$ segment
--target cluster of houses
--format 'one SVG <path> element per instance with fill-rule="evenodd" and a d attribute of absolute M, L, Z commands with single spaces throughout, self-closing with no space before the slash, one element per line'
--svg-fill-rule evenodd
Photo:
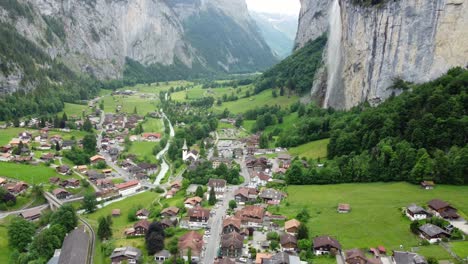
<path fill-rule="evenodd" d="M 125 170 L 134 178 L 140 180 L 144 180 L 148 179 L 150 175 L 156 174 L 158 170 L 158 166 L 157 164 L 142 162 L 137 164 L 132 161 L 129 159 L 120 162 L 120 167 Z"/>
<path fill-rule="evenodd" d="M 23 181 L 15 181 L 8 179 L 5 177 L 0 177 L 0 186 L 6 190 L 10 193 L 16 196 L 24 192 L 25 191 L 29 188 L 29 185 Z"/>

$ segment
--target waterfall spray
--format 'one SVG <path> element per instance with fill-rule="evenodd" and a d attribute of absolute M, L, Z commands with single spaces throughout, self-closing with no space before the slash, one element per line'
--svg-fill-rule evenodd
<path fill-rule="evenodd" d="M 336 94 L 333 92 L 340 88 L 341 82 L 342 56 L 341 42 L 342 36 L 342 25 L 340 7 L 339 0 L 334 0 L 334 1 L 331 7 L 329 18 L 329 32 L 327 54 L 327 67 L 328 71 L 327 84 L 327 89 L 324 102 L 324 107 L 330 107 L 330 95 Z"/>

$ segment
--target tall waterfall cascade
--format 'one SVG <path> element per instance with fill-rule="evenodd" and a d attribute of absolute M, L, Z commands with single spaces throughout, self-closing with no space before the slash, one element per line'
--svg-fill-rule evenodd
<path fill-rule="evenodd" d="M 327 80 L 327 88 L 324 102 L 323 103 L 323 107 L 333 106 L 333 103 L 330 102 L 331 98 L 336 95 L 336 92 L 340 90 L 342 85 L 342 64 L 343 56 L 342 51 L 342 24 L 339 0 L 334 0 L 330 10 L 329 21 L 329 33 L 327 51 L 327 69 L 328 73 Z"/>

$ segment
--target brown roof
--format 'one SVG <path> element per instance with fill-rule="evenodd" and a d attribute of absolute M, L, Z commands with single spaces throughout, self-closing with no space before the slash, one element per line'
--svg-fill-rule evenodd
<path fill-rule="evenodd" d="M 435 210 L 439 210 L 451 206 L 446 202 L 438 199 L 434 199 L 428 202 L 428 206 Z"/>
<path fill-rule="evenodd" d="M 140 227 L 145 229 L 146 230 L 150 229 L 149 228 L 150 222 L 148 220 L 144 219 L 142 220 L 141 220 L 134 224 L 134 228 Z"/>
<path fill-rule="evenodd" d="M 294 227 L 298 228 L 299 227 L 301 223 L 297 220 L 296 219 L 292 219 L 288 221 L 286 221 L 284 225 L 286 230 L 287 230 Z"/>
<path fill-rule="evenodd" d="M 19 214 L 24 218 L 30 218 L 41 214 L 41 209 L 37 208 L 35 209 L 33 209 L 25 211 Z"/>
<path fill-rule="evenodd" d="M 56 196 L 57 195 L 61 193 L 65 193 L 69 194 L 70 193 L 66 190 L 61 188 L 56 188 L 58 189 L 54 189 L 52 193 Z"/>
<path fill-rule="evenodd" d="M 209 179 L 208 186 L 211 187 L 225 187 L 226 185 L 226 180 L 222 179 Z"/>
<path fill-rule="evenodd" d="M 297 244 L 297 238 L 294 236 L 290 234 L 286 233 L 284 234 L 280 237 L 280 244 L 283 245 L 290 243 Z"/>
<path fill-rule="evenodd" d="M 190 217 L 205 218 L 209 218 L 210 214 L 210 210 L 209 209 L 205 209 L 201 207 L 195 207 L 197 208 L 193 208 L 189 209 L 187 215 Z"/>
<path fill-rule="evenodd" d="M 435 183 L 432 181 L 425 181 L 421 182 L 421 185 L 425 187 L 428 186 L 435 186 Z"/>
<path fill-rule="evenodd" d="M 199 203 L 201 203 L 202 200 L 203 199 L 197 196 L 196 196 L 194 197 L 193 197 L 186 199 L 184 203 L 187 204 L 195 205 Z"/>
<path fill-rule="evenodd" d="M 121 210 L 119 209 L 113 209 L 112 211 L 112 215 L 117 216 L 121 214 Z"/>
<path fill-rule="evenodd" d="M 197 255 L 199 255 L 201 252 L 203 244 L 203 236 L 195 231 L 191 231 L 179 238 L 178 248 L 182 250 L 186 250 L 190 248 L 192 252 L 192 254 Z"/>
<path fill-rule="evenodd" d="M 105 160 L 105 158 L 103 156 L 99 155 L 95 155 L 94 157 L 93 155 L 90 159 L 91 163 L 92 162 L 99 160 Z"/>
<path fill-rule="evenodd" d="M 353 249 L 345 251 L 346 259 L 350 259 L 358 257 L 363 259 L 367 259 L 366 258 L 363 252 L 359 249 Z"/>
<path fill-rule="evenodd" d="M 246 206 L 242 209 L 236 212 L 236 217 L 240 218 L 242 221 L 246 221 L 259 222 L 263 221 L 264 212 L 264 208 L 263 207 L 251 205 L 252 206 Z"/>
<path fill-rule="evenodd" d="M 215 260 L 214 264 L 234 264 L 236 263 L 229 258 L 221 258 L 223 259 Z"/>
<path fill-rule="evenodd" d="M 137 211 L 136 214 L 138 216 L 147 216 L 149 215 L 149 211 L 146 209 L 141 209 Z"/>
<path fill-rule="evenodd" d="M 263 259 L 271 259 L 272 255 L 273 254 L 267 253 L 257 253 L 256 256 L 255 264 L 261 264 Z"/>
<path fill-rule="evenodd" d="M 341 245 L 340 244 L 336 239 L 332 238 L 329 236 L 320 236 L 313 239 L 313 246 L 314 248 L 318 248 L 326 246 L 330 246 L 337 249 L 341 249 Z"/>
<path fill-rule="evenodd" d="M 177 215 L 179 211 L 179 208 L 175 207 L 176 206 L 173 206 L 166 208 L 161 211 L 161 214 L 165 214 L 166 213 L 172 215 Z"/>
<path fill-rule="evenodd" d="M 223 220 L 223 228 L 228 226 L 231 225 L 239 229 L 240 231 L 241 227 L 241 220 L 239 218 L 235 217 L 230 217 Z"/>
<path fill-rule="evenodd" d="M 221 246 L 224 248 L 230 248 L 232 247 L 238 249 L 243 247 L 243 244 L 244 236 L 236 232 L 231 232 L 231 233 L 223 235 L 222 238 L 221 242 Z"/>

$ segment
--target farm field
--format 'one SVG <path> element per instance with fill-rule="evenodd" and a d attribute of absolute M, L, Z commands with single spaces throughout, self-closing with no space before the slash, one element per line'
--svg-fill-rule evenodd
<path fill-rule="evenodd" d="M 11 252 L 11 250 L 8 245 L 8 230 L 6 220 L 4 219 L 0 225 L 0 263 L 8 263 Z"/>
<path fill-rule="evenodd" d="M 142 124 L 144 132 L 153 132 L 164 133 L 164 124 L 162 120 L 162 119 L 149 118 Z"/>
<path fill-rule="evenodd" d="M 132 142 L 132 144 L 128 152 L 129 154 L 133 154 L 137 156 L 140 159 L 147 160 L 153 163 L 156 162 L 156 158 L 153 154 L 153 147 L 160 143 L 156 142 L 142 142 L 134 141 L 136 142 Z"/>
<path fill-rule="evenodd" d="M 252 97 L 247 98 L 243 98 L 236 101 L 229 102 L 225 102 L 220 106 L 215 105 L 213 108 L 215 112 L 222 112 L 226 108 L 232 113 L 237 114 L 245 112 L 252 109 L 266 105 L 278 105 L 282 107 L 287 107 L 295 102 L 300 98 L 297 96 L 293 96 L 289 97 L 285 96 L 280 96 L 273 98 L 271 90 L 267 90 L 255 95 L 250 96 Z"/>
<path fill-rule="evenodd" d="M 118 105 L 122 106 L 121 112 L 124 112 L 132 114 L 135 108 L 137 109 L 137 114 L 144 115 L 149 112 L 152 112 L 156 110 L 156 94 L 154 98 L 142 98 L 138 95 L 126 96 L 122 96 L 118 95 L 113 96 L 109 96 L 111 95 L 103 97 L 104 103 L 104 112 L 115 112 Z"/>
<path fill-rule="evenodd" d="M 23 128 L 9 127 L 5 129 L 0 129 L 0 145 L 4 145 L 8 144 L 11 140 L 13 138 L 19 137 L 18 136 L 18 134 L 22 132 L 27 131 L 33 134 L 33 137 L 39 135 L 39 130 L 32 129 L 28 128 Z M 80 139 L 84 137 L 87 133 L 82 131 L 77 130 L 73 130 L 70 132 L 64 132 L 54 129 L 50 129 L 49 132 L 49 136 L 58 135 L 60 135 L 64 140 L 68 140 L 72 138 L 73 137 L 77 139 Z"/>
<path fill-rule="evenodd" d="M 439 185 L 432 191 L 421 190 L 418 186 L 405 183 L 370 183 L 368 184 L 355 184 L 296 186 L 289 186 L 287 190 L 289 196 L 284 204 L 278 208 L 278 212 L 291 218 L 295 217 L 304 207 L 310 214 L 310 219 L 307 225 L 312 236 L 328 234 L 337 238 L 345 249 L 374 247 L 378 245 L 383 245 L 389 250 L 398 249 L 401 244 L 406 248 L 417 246 L 419 242 L 418 237 L 412 234 L 409 229 L 410 220 L 402 215 L 401 208 L 411 203 L 416 203 L 422 206 L 432 199 L 437 198 L 445 200 L 463 212 L 467 212 L 468 208 L 466 197 L 468 186 L 447 186 Z M 351 212 L 347 214 L 337 214 L 336 209 L 338 203 L 349 203 L 351 207 Z M 273 207 L 272 212 L 277 212 Z"/>
<path fill-rule="evenodd" d="M 28 129 L 22 128 L 8 127 L 10 128 L 4 129 L 0 129 L 0 145 L 2 146 L 8 144 L 11 140 L 12 138 L 17 137 L 19 133 L 23 132 Z"/>
<path fill-rule="evenodd" d="M 180 102 L 184 102 L 210 96 L 216 99 L 220 98 L 224 95 L 229 96 L 233 94 L 239 97 L 245 96 L 246 92 L 251 90 L 251 85 L 241 86 L 237 88 L 230 87 L 210 88 L 202 89 L 202 85 L 198 85 L 193 88 L 187 90 L 179 91 L 171 94 L 172 100 Z"/>
<path fill-rule="evenodd" d="M 330 139 L 321 139 L 323 140 L 319 140 L 308 143 L 295 147 L 291 148 L 288 150 L 290 154 L 301 157 L 305 157 L 309 159 L 325 159 L 327 156 L 327 147 L 329 143 Z"/>
<path fill-rule="evenodd" d="M 90 113 L 91 111 L 91 110 L 88 106 L 88 105 L 75 104 L 69 103 L 65 103 L 65 106 L 62 112 L 58 113 L 58 116 L 61 117 L 65 111 L 68 117 L 75 116 L 79 118 L 82 117 L 83 110 L 86 113 Z"/>
<path fill-rule="evenodd" d="M 0 176 L 3 176 L 14 179 L 27 182 L 27 183 L 32 184 L 48 183 L 50 177 L 58 177 L 62 178 L 66 177 L 57 173 L 53 168 L 47 167 L 43 165 L 38 165 L 36 166 L 32 165 L 18 164 L 14 163 L 0 162 Z"/>
<path fill-rule="evenodd" d="M 454 242 L 450 243 L 450 244 L 452 251 L 456 253 L 460 258 L 464 259 L 468 258 L 468 241 L 462 241 L 458 242 Z"/>

